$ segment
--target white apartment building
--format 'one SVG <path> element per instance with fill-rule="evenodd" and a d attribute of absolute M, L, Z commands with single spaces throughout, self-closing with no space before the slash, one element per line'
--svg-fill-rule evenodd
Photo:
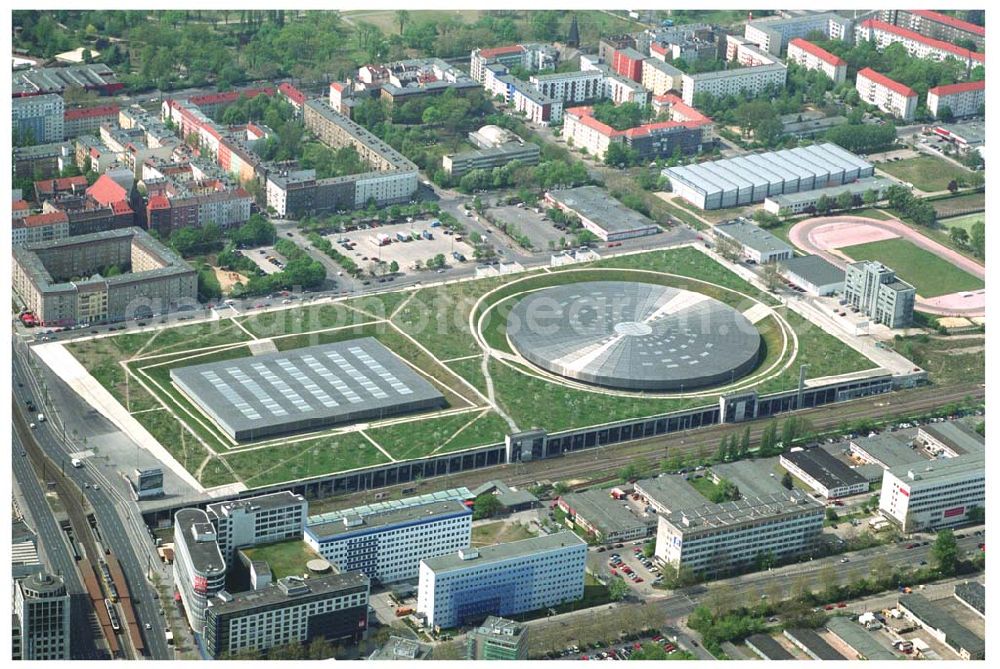
<path fill-rule="evenodd" d="M 904 532 L 931 530 L 967 522 L 971 508 L 985 508 L 985 455 L 980 453 L 893 467 L 884 471 L 879 506 L 881 514 L 902 528 Z"/>
<path fill-rule="evenodd" d="M 974 52 L 947 42 L 927 37 L 910 30 L 875 19 L 867 19 L 855 28 L 855 42 L 872 41 L 880 51 L 893 43 L 901 43 L 911 57 L 925 59 L 944 60 L 949 57 L 957 59 L 970 67 L 985 65 L 985 53 Z"/>
<path fill-rule="evenodd" d="M 750 497 L 735 501 L 678 511 L 659 517 L 655 554 L 658 561 L 675 569 L 685 568 L 697 573 L 708 575 L 752 563 L 761 555 L 768 554 L 778 559 L 803 553 L 812 549 L 822 530 L 825 508 L 798 490 L 764 497 Z"/>
<path fill-rule="evenodd" d="M 18 659 L 35 661 L 46 660 L 71 660 L 71 612 L 70 599 L 62 577 L 40 572 L 14 581 L 13 606 L 13 622 L 21 644 L 21 655 Z"/>
<path fill-rule="evenodd" d="M 472 511 L 461 502 L 454 499 L 430 502 L 417 497 L 402 501 L 403 507 L 373 510 L 369 507 L 360 507 L 333 514 L 310 518 L 304 533 L 305 542 L 324 558 L 337 566 L 342 572 L 358 571 L 384 584 L 418 577 L 421 560 L 441 555 L 452 554 L 469 547 L 471 541 Z"/>
<path fill-rule="evenodd" d="M 836 84 L 846 81 L 847 63 L 843 59 L 810 42 L 800 38 L 795 38 L 788 43 L 787 62 L 794 62 L 808 70 L 819 70 L 823 72 Z"/>
<path fill-rule="evenodd" d="M 635 103 L 643 106 L 647 105 L 649 92 L 642 86 L 644 85 L 610 71 L 606 75 L 604 82 L 605 97 L 610 100 L 616 105 L 628 102 Z"/>
<path fill-rule="evenodd" d="M 683 72 L 672 65 L 654 58 L 650 58 L 643 61 L 642 80 L 642 86 L 651 92 L 653 96 L 660 96 L 671 90 L 680 90 L 682 83 Z"/>
<path fill-rule="evenodd" d="M 776 63 L 771 65 L 703 73 L 691 75 L 685 74 L 682 78 L 682 99 L 686 105 L 693 105 L 696 94 L 705 93 L 718 97 L 729 95 L 740 95 L 745 92 L 755 96 L 769 86 L 784 87 L 788 70 L 784 64 Z"/>
<path fill-rule="evenodd" d="M 573 532 L 566 531 L 477 549 L 466 549 L 454 554 L 426 559 L 420 562 L 417 613 L 424 617 L 427 627 L 453 628 L 467 621 L 480 621 L 489 615 L 508 616 L 577 600 L 583 597 L 587 550 L 587 543 Z"/>
<path fill-rule="evenodd" d="M 927 108 L 936 119 L 940 114 L 940 110 L 947 107 L 955 118 L 978 115 L 985 102 L 985 80 L 975 82 L 966 82 L 935 87 L 928 90 L 927 99 Z"/>
<path fill-rule="evenodd" d="M 378 203 L 406 202 L 411 198 L 418 188 L 418 172 L 414 170 L 395 170 L 387 172 L 373 172 L 367 173 L 355 182 L 355 208 L 364 208 L 373 197 Z"/>
<path fill-rule="evenodd" d="M 11 98 L 12 118 L 12 137 L 15 145 L 31 140 L 31 144 L 41 144 L 64 141 L 64 100 L 59 94 L 42 95 L 15 97 Z"/>
<path fill-rule="evenodd" d="M 515 85 L 514 93 L 511 102 L 515 110 L 525 115 L 530 121 L 543 125 L 562 122 L 563 104 L 561 100 L 551 98 L 533 89 L 530 84 L 518 81 Z"/>
<path fill-rule="evenodd" d="M 797 37 L 805 37 L 812 32 L 818 31 L 828 38 L 841 40 L 850 39 L 853 21 L 831 12 L 820 14 L 806 14 L 785 19 L 765 19 L 747 22 L 743 38 L 756 44 L 773 55 L 780 55 L 785 45 L 791 40 Z"/>
<path fill-rule="evenodd" d="M 538 91 L 544 95 L 555 100 L 560 100 L 564 103 L 577 103 L 602 97 L 604 92 L 604 74 L 598 70 L 583 71 L 534 75 L 530 77 L 530 84 Z"/>
<path fill-rule="evenodd" d="M 182 509 L 174 515 L 174 554 L 173 575 L 175 586 L 181 597 L 189 625 L 195 632 L 203 633 L 205 620 L 205 611 L 211 598 L 225 587 L 227 567 L 217 540 L 216 530 L 205 511 L 198 509 Z"/>
<path fill-rule="evenodd" d="M 914 119 L 918 96 L 912 89 L 881 74 L 869 68 L 865 68 L 857 73 L 856 82 L 856 88 L 863 102 L 874 105 L 884 112 L 907 121 Z"/>
<path fill-rule="evenodd" d="M 285 491 L 246 499 L 210 504 L 206 509 L 206 516 L 216 529 L 216 539 L 227 564 L 232 564 L 236 549 L 251 546 L 302 538 L 303 530 L 308 511 L 308 504 L 303 496 Z"/>

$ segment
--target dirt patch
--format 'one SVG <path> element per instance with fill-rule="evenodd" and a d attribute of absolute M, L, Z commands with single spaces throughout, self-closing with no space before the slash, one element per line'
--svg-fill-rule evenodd
<path fill-rule="evenodd" d="M 218 267 L 213 266 L 216 277 L 220 284 L 223 293 L 228 294 L 230 293 L 233 285 L 238 282 L 244 285 L 248 284 L 249 278 L 237 272 L 228 271 Z"/>

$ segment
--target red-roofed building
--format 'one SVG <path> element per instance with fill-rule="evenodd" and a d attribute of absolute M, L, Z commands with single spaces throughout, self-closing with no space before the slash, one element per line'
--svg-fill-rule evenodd
<path fill-rule="evenodd" d="M 165 195 L 154 195 L 149 198 L 146 209 L 146 220 L 148 229 L 168 230 L 169 232 L 171 219 L 170 212 L 171 206 L 170 201 Z"/>
<path fill-rule="evenodd" d="M 22 200 L 17 200 L 12 203 L 12 219 L 17 220 L 22 219 L 30 215 L 30 207 L 27 201 L 20 199 Z"/>
<path fill-rule="evenodd" d="M 966 82 L 935 87 L 928 90 L 927 99 L 927 108 L 937 119 L 942 109 L 947 108 L 951 111 L 952 116 L 956 118 L 979 115 L 985 104 L 985 80 L 975 82 Z"/>
<path fill-rule="evenodd" d="M 82 193 L 86 190 L 88 185 L 86 177 L 81 176 L 69 177 L 36 181 L 34 185 L 36 200 L 42 202 L 57 196 L 67 194 L 77 194 Z"/>
<path fill-rule="evenodd" d="M 69 220 L 66 213 L 58 211 L 33 215 L 12 221 L 12 244 L 27 244 L 65 238 L 69 235 Z"/>
<path fill-rule="evenodd" d="M 129 192 L 105 173 L 87 190 L 87 194 L 92 201 L 103 207 L 110 208 L 113 216 L 111 228 L 127 227 L 135 222 L 134 212 L 129 202 Z"/>
<path fill-rule="evenodd" d="M 711 140 L 711 120 L 684 104 L 677 96 L 665 95 L 658 98 L 662 108 L 670 113 L 670 120 L 646 124 L 625 130 L 617 130 L 593 117 L 593 107 L 576 107 L 565 110 L 563 116 L 563 137 L 572 138 L 574 147 L 587 149 L 590 155 L 603 159 L 610 145 L 616 143 L 622 144 L 635 151 L 639 160 L 645 161 L 673 155 L 678 149 L 682 153 L 694 153 L 701 150 L 704 144 Z M 675 114 L 674 105 L 679 105 Z"/>
<path fill-rule="evenodd" d="M 189 98 L 189 102 L 199 107 L 204 114 L 208 115 L 212 115 L 222 107 L 233 103 L 237 101 L 242 97 L 252 99 L 260 95 L 274 96 L 275 90 L 273 87 L 264 87 L 262 88 L 253 88 L 236 91 L 231 91 L 220 93 L 213 93 Z"/>
<path fill-rule="evenodd" d="M 302 107 L 307 99 L 305 94 L 288 82 L 283 82 L 278 87 L 278 91 L 297 111 L 301 111 Z"/>
<path fill-rule="evenodd" d="M 887 22 L 913 31 L 928 37 L 957 44 L 960 40 L 971 40 L 976 46 L 976 51 L 983 51 L 985 47 L 985 28 L 940 12 L 928 10 L 880 10 L 880 17 Z"/>
<path fill-rule="evenodd" d="M 970 66 L 985 64 L 985 55 L 950 43 L 922 35 L 912 30 L 876 19 L 867 19 L 855 28 L 856 42 L 867 41 L 872 42 L 881 50 L 895 43 L 901 43 L 910 55 L 917 58 L 929 58 L 940 61 L 952 57 Z"/>
<path fill-rule="evenodd" d="M 836 84 L 846 81 L 847 63 L 843 59 L 808 41 L 801 38 L 794 38 L 788 43 L 787 61 L 796 63 L 807 70 L 819 70 L 823 72 Z"/>
<path fill-rule="evenodd" d="M 526 49 L 519 44 L 499 47 L 473 50 L 470 59 L 470 77 L 483 84 L 485 76 L 485 66 L 490 63 L 499 63 L 508 68 L 523 66 Z"/>
<path fill-rule="evenodd" d="M 64 135 L 67 139 L 76 137 L 85 134 L 97 134 L 102 124 L 111 124 L 117 127 L 118 123 L 119 107 L 115 105 L 106 105 L 97 107 L 65 110 L 64 115 Z"/>
<path fill-rule="evenodd" d="M 885 76 L 869 68 L 865 68 L 857 73 L 856 88 L 863 102 L 877 106 L 881 110 L 908 121 L 913 119 L 917 104 L 917 94 L 910 88 Z"/>

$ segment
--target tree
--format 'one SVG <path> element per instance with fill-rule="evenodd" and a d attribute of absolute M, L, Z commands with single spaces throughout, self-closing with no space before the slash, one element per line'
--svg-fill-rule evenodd
<path fill-rule="evenodd" d="M 832 203 L 830 198 L 824 194 L 819 197 L 815 206 L 817 213 L 821 215 L 825 215 L 829 213 L 832 207 Z"/>
<path fill-rule="evenodd" d="M 768 290 L 773 292 L 781 286 L 782 282 L 782 278 L 778 264 L 775 262 L 767 263 L 763 268 L 763 279 Z"/>
<path fill-rule="evenodd" d="M 839 518 L 837 512 L 831 507 L 827 507 L 825 512 L 825 516 L 826 520 L 832 522 L 836 522 Z"/>
<path fill-rule="evenodd" d="M 949 529 L 945 529 L 938 532 L 937 538 L 931 548 L 931 555 L 935 566 L 942 575 L 954 575 L 958 564 L 959 558 L 958 548 L 953 531 Z"/>
<path fill-rule="evenodd" d="M 399 272 L 399 263 L 395 260 L 394 260 L 390 262 L 389 266 L 389 270 L 391 274 L 395 274 Z"/>
<path fill-rule="evenodd" d="M 622 483 L 626 483 L 630 481 L 638 478 L 642 475 L 642 471 L 638 464 L 633 462 L 627 465 L 619 471 L 619 478 Z"/>
<path fill-rule="evenodd" d="M 725 435 L 721 438 L 717 453 L 717 459 L 721 462 L 727 462 L 729 453 L 728 448 L 728 435 Z"/>
<path fill-rule="evenodd" d="M 404 31 L 405 24 L 409 21 L 410 17 L 409 11 L 405 10 L 396 10 L 395 13 L 396 22 L 398 23 L 399 27 L 399 34 L 402 35 Z"/>
<path fill-rule="evenodd" d="M 836 201 L 838 209 L 845 210 L 852 208 L 854 203 L 854 196 L 849 191 L 845 191 L 837 195 Z"/>
<path fill-rule="evenodd" d="M 947 184 L 947 189 L 952 193 L 958 192 L 959 187 L 958 182 L 953 179 Z"/>
<path fill-rule="evenodd" d="M 751 441 L 750 436 L 750 428 L 748 424 L 745 429 L 742 436 L 740 444 L 739 453 L 740 457 L 745 457 L 749 453 Z"/>
<path fill-rule="evenodd" d="M 952 227 L 949 231 L 949 236 L 954 243 L 960 246 L 968 246 L 970 238 L 967 230 L 960 227 Z"/>
<path fill-rule="evenodd" d="M 789 471 L 785 471 L 781 479 L 781 485 L 787 489 L 792 490 L 794 486 L 792 476 Z"/>
<path fill-rule="evenodd" d="M 309 660 L 324 660 L 333 658 L 335 655 L 335 650 L 333 644 L 328 640 L 322 637 L 317 637 L 308 645 L 307 656 Z"/>
<path fill-rule="evenodd" d="M 629 591 L 629 587 L 622 577 L 615 576 L 610 579 L 607 585 L 609 596 L 612 601 L 620 601 L 628 595 Z"/>
<path fill-rule="evenodd" d="M 658 644 L 652 643 L 641 644 L 641 648 L 630 655 L 629 660 L 654 660 L 659 661 L 672 659 L 663 647 Z"/>
<path fill-rule="evenodd" d="M 473 516 L 475 520 L 492 517 L 502 512 L 503 506 L 496 496 L 488 492 L 482 494 L 475 498 L 473 509 Z"/>
<path fill-rule="evenodd" d="M 732 262 L 737 262 L 742 255 L 742 245 L 737 241 L 729 237 L 718 235 L 716 243 L 716 251 L 724 258 Z"/>
<path fill-rule="evenodd" d="M 985 258 L 985 225 L 984 221 L 979 221 L 973 224 L 970 239 L 970 246 L 975 254 L 976 255 L 981 258 Z"/>
<path fill-rule="evenodd" d="M 878 192 L 873 189 L 868 189 L 863 193 L 862 200 L 865 205 L 870 206 L 874 204 L 878 201 Z"/>

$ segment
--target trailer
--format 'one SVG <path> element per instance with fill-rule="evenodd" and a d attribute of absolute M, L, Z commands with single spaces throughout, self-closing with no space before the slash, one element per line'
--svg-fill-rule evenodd
<path fill-rule="evenodd" d="M 396 232 L 395 235 L 397 241 L 404 242 L 410 241 L 410 237 L 404 233 L 402 232 Z"/>
<path fill-rule="evenodd" d="M 428 240 L 429 240 L 433 239 L 433 235 L 430 231 L 425 229 L 421 233 L 422 238 Z"/>

